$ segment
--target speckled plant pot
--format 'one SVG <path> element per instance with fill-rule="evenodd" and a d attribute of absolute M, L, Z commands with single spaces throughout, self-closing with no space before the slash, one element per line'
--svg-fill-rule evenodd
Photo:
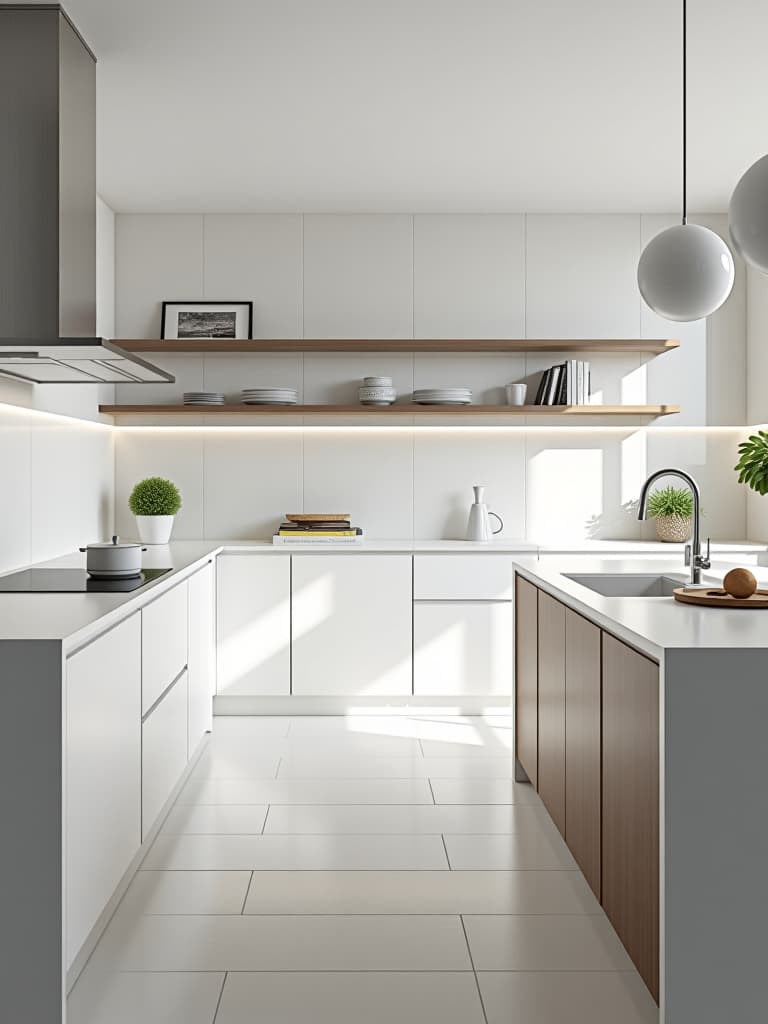
<path fill-rule="evenodd" d="M 685 543 L 692 537 L 693 521 L 692 517 L 674 516 L 660 516 L 655 518 L 657 537 L 661 542 Z"/>

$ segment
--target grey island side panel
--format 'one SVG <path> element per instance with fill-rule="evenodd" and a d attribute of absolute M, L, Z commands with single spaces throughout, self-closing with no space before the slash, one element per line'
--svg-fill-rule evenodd
<path fill-rule="evenodd" d="M 768 1006 L 768 656 L 763 649 L 704 650 L 695 648 L 666 651 L 663 680 L 663 764 L 662 913 L 662 1024 L 693 1021 L 697 1024 L 721 1024 L 726 1020 L 747 1022 L 765 1020 Z M 760 616 L 768 634 L 768 612 L 753 611 L 736 614 Z"/>
<path fill-rule="evenodd" d="M 0 901 L 5 939 L 0 964 L 0 997 L 3 1021 L 59 1023 L 64 1020 L 63 914 L 63 653 L 60 641 L 9 641 L 0 641 L 0 691 L 3 703 L 3 733 L 0 745 L 0 803 L 3 825 L 0 847 Z"/>

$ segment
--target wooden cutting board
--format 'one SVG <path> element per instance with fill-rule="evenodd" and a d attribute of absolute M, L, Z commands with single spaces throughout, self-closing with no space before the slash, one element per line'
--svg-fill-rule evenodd
<path fill-rule="evenodd" d="M 702 606 L 738 609 L 748 608 L 753 609 L 768 608 L 768 590 L 759 589 L 748 598 L 735 598 L 721 589 L 679 588 L 674 590 L 674 598 L 679 602 Z"/>
<path fill-rule="evenodd" d="M 329 513 L 327 514 L 286 514 L 286 520 L 293 522 L 314 522 L 349 521 L 351 518 L 351 514 L 345 513 Z"/>

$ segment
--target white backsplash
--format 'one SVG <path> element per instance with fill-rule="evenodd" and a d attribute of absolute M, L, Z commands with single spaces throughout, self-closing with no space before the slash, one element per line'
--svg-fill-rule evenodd
<path fill-rule="evenodd" d="M 662 321 L 644 306 L 635 283 L 636 264 L 645 241 L 669 221 L 661 216 L 499 215 L 126 215 L 116 218 L 116 336 L 157 337 L 162 299 L 254 299 L 256 337 L 465 337 L 597 338 L 682 337 L 683 348 L 654 360 L 642 354 L 591 356 L 593 389 L 605 403 L 680 403 L 682 415 L 657 421 L 657 430 L 598 429 L 358 429 L 333 428 L 282 429 L 297 420 L 274 419 L 275 428 L 118 430 L 116 445 L 117 528 L 126 535 L 134 530 L 125 502 L 132 483 L 149 472 L 171 476 L 181 486 L 185 503 L 174 532 L 178 538 L 256 538 L 268 536 L 285 511 L 349 511 L 372 538 L 461 538 L 474 484 L 486 484 L 489 504 L 505 518 L 504 537 L 537 540 L 653 536 L 627 509 L 646 473 L 667 463 L 688 469 L 702 482 L 708 529 L 716 538 L 739 538 L 746 533 L 746 497 L 732 473 L 737 433 L 667 430 L 671 426 L 738 426 L 745 417 L 746 297 L 742 270 L 732 298 L 711 320 L 683 326 Z M 535 382 L 538 371 L 562 359 L 556 354 L 363 355 L 174 356 L 156 359 L 177 375 L 177 384 L 118 387 L 118 401 L 176 401 L 184 389 L 222 390 L 234 399 L 243 386 L 293 385 L 304 403 L 355 403 L 359 379 L 368 374 L 389 374 L 402 395 L 421 385 L 467 384 L 481 403 L 503 401 L 503 385 L 514 380 Z M 726 217 L 708 217 L 707 224 L 725 233 Z"/>

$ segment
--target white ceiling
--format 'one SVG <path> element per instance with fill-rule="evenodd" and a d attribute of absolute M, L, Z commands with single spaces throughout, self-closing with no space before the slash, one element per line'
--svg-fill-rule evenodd
<path fill-rule="evenodd" d="M 99 189 L 106 200 L 119 211 L 672 211 L 680 204 L 680 0 L 71 0 L 65 5 L 99 58 Z M 739 174 L 768 147 L 768 63 L 765 59 L 768 13 L 766 0 L 689 0 L 689 193 L 691 210 L 723 211 Z"/>

